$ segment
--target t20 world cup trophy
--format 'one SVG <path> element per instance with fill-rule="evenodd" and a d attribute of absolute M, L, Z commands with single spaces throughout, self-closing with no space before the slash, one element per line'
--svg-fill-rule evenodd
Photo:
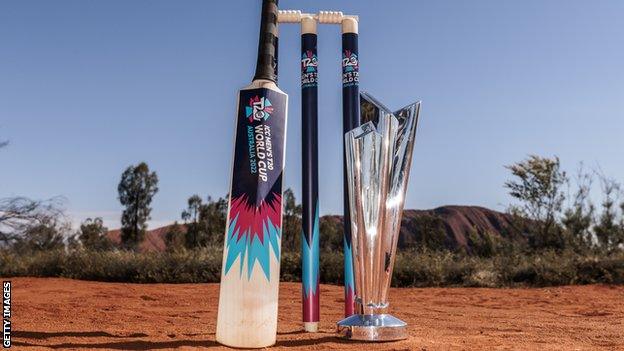
<path fill-rule="evenodd" d="M 360 93 L 360 110 L 362 125 L 345 134 L 346 160 L 348 179 L 355 282 L 356 306 L 356 314 L 338 322 L 337 331 L 340 336 L 354 340 L 375 341 L 385 341 L 398 340 L 407 338 L 406 323 L 388 314 L 388 293 L 390 285 L 410 168 L 416 129 L 421 103 L 417 102 L 395 112 L 391 111 L 366 93 Z"/>

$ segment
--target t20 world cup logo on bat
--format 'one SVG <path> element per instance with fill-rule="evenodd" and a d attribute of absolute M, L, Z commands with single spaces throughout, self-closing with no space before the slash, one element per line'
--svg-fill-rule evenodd
<path fill-rule="evenodd" d="M 278 279 L 277 271 L 271 271 L 271 266 L 279 264 L 281 229 L 281 198 L 285 125 L 287 99 L 286 95 L 269 89 L 259 88 L 240 91 L 239 100 L 239 113 L 237 117 L 236 142 L 231 182 L 228 221 L 225 246 L 226 250 L 223 274 L 225 276 L 235 271 L 242 278 L 251 279 L 255 271 L 262 272 L 268 282 Z"/>
<path fill-rule="evenodd" d="M 249 106 L 246 106 L 245 110 L 246 116 L 251 124 L 254 121 L 264 121 L 268 119 L 274 110 L 271 103 L 268 98 L 256 96 L 249 99 Z"/>

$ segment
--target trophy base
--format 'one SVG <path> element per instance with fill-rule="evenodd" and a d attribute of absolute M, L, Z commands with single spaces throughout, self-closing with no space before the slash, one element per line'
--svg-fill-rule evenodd
<path fill-rule="evenodd" d="M 383 314 L 363 315 L 357 314 L 346 318 L 337 323 L 337 333 L 339 337 L 352 340 L 377 342 L 392 341 L 407 339 L 408 335 L 407 330 L 407 324 L 401 320 L 388 314 Z"/>

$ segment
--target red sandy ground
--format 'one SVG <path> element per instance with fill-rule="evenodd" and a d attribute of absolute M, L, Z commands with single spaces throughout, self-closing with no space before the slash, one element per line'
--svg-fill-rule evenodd
<path fill-rule="evenodd" d="M 410 338 L 404 341 L 371 345 L 340 340 L 334 337 L 334 323 L 342 316 L 342 287 L 323 285 L 320 333 L 312 334 L 302 333 L 300 325 L 300 284 L 284 282 L 281 286 L 278 340 L 274 350 L 483 350 L 487 349 L 542 350 L 624 350 L 624 286 L 573 286 L 533 289 L 435 288 L 413 289 L 392 289 L 391 296 L 393 314 L 409 322 Z M 13 278 L 13 346 L 18 349 L 180 349 L 210 348 L 216 350 L 225 349 L 214 342 L 218 284 L 128 284 L 79 281 L 64 279 Z"/>

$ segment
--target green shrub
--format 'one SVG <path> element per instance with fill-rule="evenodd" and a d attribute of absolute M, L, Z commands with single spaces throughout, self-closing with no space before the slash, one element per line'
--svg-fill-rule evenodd
<path fill-rule="evenodd" d="M 571 250 L 564 251 L 520 252 L 489 257 L 470 256 L 446 251 L 412 250 L 397 253 L 392 282 L 393 286 L 404 287 L 449 286 L 490 287 L 517 286 L 543 286 L 604 283 L 609 284 L 624 284 L 624 253 L 620 252 L 607 255 L 580 255 Z M 26 255 L 0 249 L 0 276 L 7 277 L 15 276 L 64 277 L 76 279 L 119 282 L 150 283 L 186 283 L 219 282 L 222 262 L 222 251 L 220 247 L 208 247 L 194 250 L 182 250 L 160 253 L 139 253 L 131 251 L 93 251 L 84 249 L 41 251 L 36 251 Z M 323 250 L 321 254 L 320 273 L 322 283 L 343 284 L 344 274 L 343 254 L 334 250 Z M 282 252 L 281 263 L 281 281 L 299 281 L 301 276 L 300 252 Z"/>

